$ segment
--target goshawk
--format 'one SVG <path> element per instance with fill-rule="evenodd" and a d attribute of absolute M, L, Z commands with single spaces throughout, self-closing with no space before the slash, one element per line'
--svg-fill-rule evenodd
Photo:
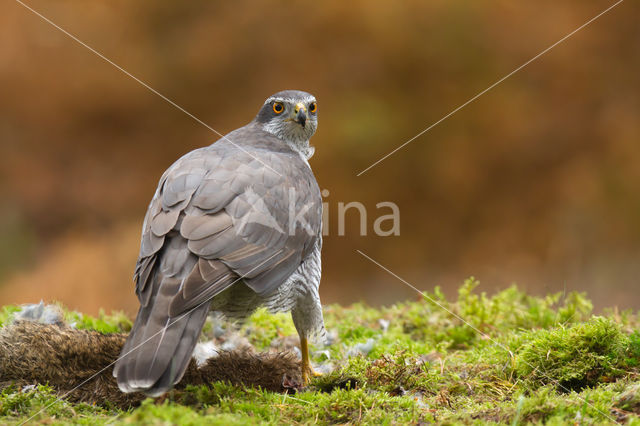
<path fill-rule="evenodd" d="M 162 176 L 147 211 L 143 226 L 140 252 L 134 276 L 140 308 L 134 325 L 114 369 L 120 389 L 125 392 L 141 391 L 151 396 L 161 395 L 181 380 L 209 311 L 220 311 L 230 319 L 244 319 L 261 305 L 272 311 L 290 311 L 301 342 L 303 380 L 307 383 L 311 374 L 307 338 L 325 330 L 318 291 L 321 272 L 321 234 L 322 202 L 319 188 L 308 162 L 314 150 L 308 141 L 317 129 L 317 106 L 315 97 L 305 92 L 288 90 L 277 93 L 267 99 L 254 120 L 210 145 L 190 152 L 175 162 Z"/>

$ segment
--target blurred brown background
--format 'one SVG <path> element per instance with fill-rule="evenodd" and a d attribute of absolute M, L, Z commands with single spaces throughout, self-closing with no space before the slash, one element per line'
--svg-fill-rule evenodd
<path fill-rule="evenodd" d="M 357 173 L 609 6 L 613 1 L 470 2 L 466 1 L 330 1 L 214 2 L 37 0 L 27 3 L 224 134 L 251 120 L 268 94 L 291 87 L 315 93 L 320 103 L 320 127 L 312 142 L 317 148 L 312 164 L 322 188 L 330 190 L 330 235 L 324 245 L 323 301 L 389 303 L 417 295 L 354 251 L 358 248 L 423 290 L 440 284 L 451 295 L 466 276 L 478 276 L 487 292 L 516 282 L 538 294 L 567 290 L 588 290 L 597 307 L 640 308 L 640 3 L 625 2 L 362 176 Z M 124 309 L 132 315 L 137 307 L 131 279 L 143 216 L 160 174 L 181 155 L 218 137 L 15 2 L 5 1 L 0 8 L 0 304 L 56 299 L 80 311 Z M 368 209 L 369 234 L 376 217 L 389 211 L 374 208 L 379 201 L 394 201 L 401 209 L 401 236 L 395 237 L 358 236 L 358 216 L 351 211 L 345 237 L 337 236 L 337 202 L 361 201 Z"/>

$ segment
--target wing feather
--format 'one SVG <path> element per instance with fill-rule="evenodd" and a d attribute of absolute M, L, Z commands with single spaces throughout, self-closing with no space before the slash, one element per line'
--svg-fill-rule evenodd
<path fill-rule="evenodd" d="M 220 262 L 216 261 L 211 262 L 201 258 L 194 266 L 192 270 L 182 283 L 182 291 L 177 294 L 172 300 L 169 309 L 169 316 L 176 316 L 193 308 L 209 300 L 227 288 L 234 283 L 236 275 Z"/>
<path fill-rule="evenodd" d="M 173 209 L 168 211 L 161 210 L 160 212 L 155 215 L 151 221 L 150 228 L 153 234 L 159 237 L 166 235 L 176 224 L 178 220 L 180 213 L 180 209 Z"/>
<path fill-rule="evenodd" d="M 233 224 L 230 216 L 224 212 L 220 212 L 215 214 L 208 214 L 200 216 L 197 216 L 185 214 L 181 224 L 180 231 L 181 235 L 186 239 L 194 241 L 204 239 L 227 229 Z"/>

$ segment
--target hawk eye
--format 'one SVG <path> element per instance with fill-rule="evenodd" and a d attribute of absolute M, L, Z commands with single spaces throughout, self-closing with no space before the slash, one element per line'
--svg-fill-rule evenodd
<path fill-rule="evenodd" d="M 311 102 L 313 103 L 309 104 L 309 110 L 311 113 L 315 113 L 317 110 L 317 106 L 316 102 Z"/>
<path fill-rule="evenodd" d="M 274 112 L 277 114 L 279 114 L 283 112 L 284 111 L 284 107 L 283 103 L 279 102 L 275 102 L 272 107 Z"/>

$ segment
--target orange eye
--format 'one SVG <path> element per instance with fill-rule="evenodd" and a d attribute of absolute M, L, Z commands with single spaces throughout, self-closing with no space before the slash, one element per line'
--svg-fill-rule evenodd
<path fill-rule="evenodd" d="M 284 105 L 280 102 L 275 102 L 272 107 L 274 112 L 277 114 L 279 114 L 283 112 L 284 110 Z"/>
<path fill-rule="evenodd" d="M 312 102 L 309 106 L 309 110 L 311 113 L 315 113 L 317 110 L 317 106 L 316 102 Z"/>

